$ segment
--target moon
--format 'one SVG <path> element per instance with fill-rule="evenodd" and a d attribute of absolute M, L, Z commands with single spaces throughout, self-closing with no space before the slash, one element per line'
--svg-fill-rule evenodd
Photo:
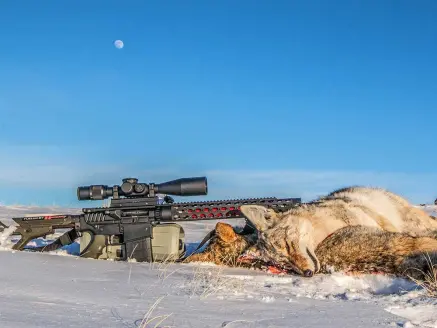
<path fill-rule="evenodd" d="M 124 46 L 124 44 L 122 40 L 118 40 L 114 41 L 114 46 L 119 49 L 122 49 Z"/>

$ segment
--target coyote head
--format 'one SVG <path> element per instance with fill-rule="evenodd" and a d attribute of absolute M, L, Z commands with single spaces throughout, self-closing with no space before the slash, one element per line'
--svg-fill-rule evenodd
<path fill-rule="evenodd" d="M 313 239 L 313 226 L 309 220 L 301 216 L 290 214 L 281 214 L 277 213 L 272 210 L 260 205 L 243 205 L 240 210 L 246 218 L 253 223 L 258 231 L 258 238 L 257 243 L 248 250 L 247 254 L 255 260 L 267 262 L 271 263 L 279 268 L 305 276 L 310 277 L 320 269 L 320 264 L 315 254 L 315 249 Z"/>

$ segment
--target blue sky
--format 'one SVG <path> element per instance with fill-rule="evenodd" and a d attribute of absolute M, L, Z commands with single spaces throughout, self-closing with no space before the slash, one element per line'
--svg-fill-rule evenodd
<path fill-rule="evenodd" d="M 0 27 L 3 45 L 0 54 L 0 203 L 82 206 L 92 205 L 76 201 L 76 186 L 88 184 L 117 184 L 123 177 L 136 176 L 145 182 L 159 182 L 180 177 L 207 175 L 209 182 L 209 198 L 257 197 L 270 196 L 312 198 L 344 185 L 362 184 L 382 186 L 400 193 L 415 202 L 432 202 L 437 196 L 436 141 L 437 95 L 437 3 L 433 1 L 86 1 L 21 1 L 3 0 L 0 5 Z M 126 46 L 119 50 L 112 45 L 115 39 L 122 39 Z"/>

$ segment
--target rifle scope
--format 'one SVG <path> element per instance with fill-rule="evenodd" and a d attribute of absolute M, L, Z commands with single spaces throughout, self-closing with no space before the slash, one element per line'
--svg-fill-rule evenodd
<path fill-rule="evenodd" d="M 115 185 L 111 187 L 106 185 L 98 185 L 82 186 L 77 188 L 77 194 L 78 200 L 102 200 L 111 197 L 118 198 L 118 196 L 133 197 L 151 197 L 158 193 L 183 196 L 188 196 L 207 195 L 208 190 L 206 177 L 193 177 L 191 178 L 182 178 L 158 184 L 154 184 L 138 183 L 138 179 L 134 178 L 127 178 L 122 180 L 123 182 L 121 186 Z"/>

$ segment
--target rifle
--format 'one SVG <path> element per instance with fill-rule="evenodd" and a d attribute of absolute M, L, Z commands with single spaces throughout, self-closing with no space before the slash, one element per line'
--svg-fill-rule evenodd
<path fill-rule="evenodd" d="M 12 248 L 22 251 L 31 240 L 53 234 L 56 229 L 70 229 L 49 245 L 26 249 L 34 251 L 51 251 L 73 243 L 77 238 L 81 238 L 80 245 L 80 256 L 103 259 L 109 259 L 125 261 L 132 258 L 139 262 L 151 262 L 175 256 L 180 259 L 186 249 L 183 229 L 177 222 L 245 218 L 239 210 L 240 205 L 253 204 L 264 205 L 278 212 L 285 211 L 301 203 L 301 198 L 290 198 L 278 199 L 274 197 L 207 201 L 181 202 L 175 203 L 173 198 L 167 195 L 192 196 L 207 195 L 208 189 L 206 177 L 194 177 L 174 180 L 158 184 L 139 183 L 137 178 L 123 178 L 121 186 L 94 185 L 77 187 L 77 200 L 104 200 L 112 197 L 108 207 L 82 208 L 82 214 L 39 215 L 13 218 L 17 228 L 13 234 L 22 236 Z M 246 225 L 243 230 L 247 232 L 254 232 L 254 227 L 246 220 Z M 160 202 L 159 194 L 165 194 L 164 201 Z M 8 227 L 1 223 L 0 232 Z"/>

